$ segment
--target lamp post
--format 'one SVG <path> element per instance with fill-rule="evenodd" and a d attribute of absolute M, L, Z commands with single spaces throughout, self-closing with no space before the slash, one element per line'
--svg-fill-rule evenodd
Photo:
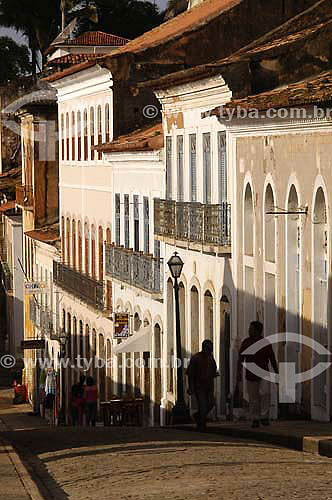
<path fill-rule="evenodd" d="M 66 410 L 65 399 L 66 401 L 65 392 L 65 376 L 63 364 L 62 360 L 65 358 L 66 352 L 66 345 L 68 340 L 68 336 L 64 330 L 61 330 L 59 337 L 60 349 L 60 378 L 61 384 L 60 388 L 61 392 L 61 400 L 60 419 L 60 423 L 65 426 L 66 422 Z"/>
<path fill-rule="evenodd" d="M 184 263 L 176 251 L 171 257 L 167 263 L 174 281 L 175 310 L 176 326 L 176 346 L 177 368 L 177 397 L 176 402 L 172 410 L 172 421 L 180 422 L 186 422 L 189 418 L 189 412 L 185 403 L 184 394 L 183 371 L 183 362 L 182 355 L 181 334 L 180 315 L 179 302 L 179 289 L 178 280 L 181 274 Z"/>

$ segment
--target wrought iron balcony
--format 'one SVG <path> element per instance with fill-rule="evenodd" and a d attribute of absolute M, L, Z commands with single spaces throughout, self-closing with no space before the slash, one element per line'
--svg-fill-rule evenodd
<path fill-rule="evenodd" d="M 230 204 L 224 203 L 215 205 L 192 202 L 177 202 L 172 200 L 154 199 L 154 225 L 155 235 L 158 239 L 174 244 L 178 242 L 186 242 L 186 246 L 195 249 L 201 249 L 205 251 L 217 253 L 230 253 L 231 249 L 231 209 Z"/>
<path fill-rule="evenodd" d="M 17 204 L 23 207 L 28 208 L 32 208 L 34 204 L 33 199 L 33 190 L 31 186 L 23 185 L 17 185 L 16 188 L 16 200 Z"/>
<path fill-rule="evenodd" d="M 37 302 L 34 298 L 30 298 L 29 305 L 29 314 L 31 322 L 37 327 L 45 334 L 53 338 L 55 335 L 55 325 L 52 311 L 47 307 Z"/>
<path fill-rule="evenodd" d="M 103 282 L 94 279 L 59 262 L 53 261 L 53 280 L 56 285 L 65 290 L 82 301 L 98 310 L 104 310 L 104 286 Z"/>
<path fill-rule="evenodd" d="M 163 270 L 162 259 L 156 258 L 149 254 L 145 254 L 142 252 L 137 252 L 113 245 L 106 245 L 106 273 L 111 277 L 119 280 L 153 294 L 161 294 L 163 289 Z"/>
<path fill-rule="evenodd" d="M 0 282 L 5 291 L 10 292 L 13 290 L 13 276 L 11 271 L 8 265 L 8 258 L 6 240 L 0 238 Z"/>

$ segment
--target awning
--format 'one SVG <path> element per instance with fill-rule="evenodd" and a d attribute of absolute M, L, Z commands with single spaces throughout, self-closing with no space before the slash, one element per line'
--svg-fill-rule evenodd
<path fill-rule="evenodd" d="M 134 333 L 134 335 L 123 341 L 118 345 L 113 347 L 113 354 L 138 352 L 138 353 L 151 351 L 151 347 L 152 329 L 151 325 L 146 325 L 148 326 L 143 327 L 137 332 Z"/>

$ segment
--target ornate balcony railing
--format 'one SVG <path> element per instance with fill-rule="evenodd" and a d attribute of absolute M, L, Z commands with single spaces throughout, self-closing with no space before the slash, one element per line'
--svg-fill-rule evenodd
<path fill-rule="evenodd" d="M 33 190 L 31 186 L 23 185 L 17 185 L 16 188 L 16 200 L 17 204 L 23 207 L 33 207 Z"/>
<path fill-rule="evenodd" d="M 154 221 L 155 235 L 161 237 L 161 239 L 167 238 L 201 244 L 210 247 L 224 247 L 228 252 L 231 245 L 231 207 L 229 203 L 224 203 L 215 205 L 190 202 L 177 202 L 172 200 L 154 199 Z"/>
<path fill-rule="evenodd" d="M 106 245 L 106 272 L 109 276 L 151 293 L 156 294 L 162 293 L 163 287 L 163 270 L 162 259 L 156 258 L 149 254 L 144 254 L 141 252 L 137 252 L 113 245 Z"/>
<path fill-rule="evenodd" d="M 89 305 L 99 310 L 104 310 L 104 286 L 103 282 L 94 279 L 59 262 L 53 261 L 53 280 L 55 284 Z"/>

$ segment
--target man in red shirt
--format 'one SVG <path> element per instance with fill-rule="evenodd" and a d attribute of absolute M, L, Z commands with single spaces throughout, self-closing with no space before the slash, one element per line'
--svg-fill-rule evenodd
<path fill-rule="evenodd" d="M 195 395 L 198 405 L 198 412 L 194 414 L 194 418 L 197 424 L 197 429 L 201 431 L 205 431 L 207 416 L 215 404 L 214 393 L 214 380 L 217 375 L 217 367 L 213 355 L 213 342 L 207 339 L 202 342 L 202 351 L 192 356 L 187 371 L 189 386 L 189 393 Z"/>
<path fill-rule="evenodd" d="M 278 372 L 278 367 L 272 346 L 263 336 L 263 324 L 258 321 L 252 321 L 249 327 L 249 336 L 242 342 L 239 353 L 238 366 L 238 381 L 242 381 L 242 367 L 245 362 L 254 364 L 265 372 L 269 372 L 269 363 L 271 363 L 272 367 L 277 374 Z M 269 425 L 270 389 L 270 382 L 261 378 L 246 367 L 245 372 L 246 383 L 249 400 L 250 415 L 252 422 L 252 427 L 259 427 L 260 422 L 264 425 Z M 249 347 L 264 339 L 266 344 L 258 349 L 255 354 L 243 354 Z"/>

